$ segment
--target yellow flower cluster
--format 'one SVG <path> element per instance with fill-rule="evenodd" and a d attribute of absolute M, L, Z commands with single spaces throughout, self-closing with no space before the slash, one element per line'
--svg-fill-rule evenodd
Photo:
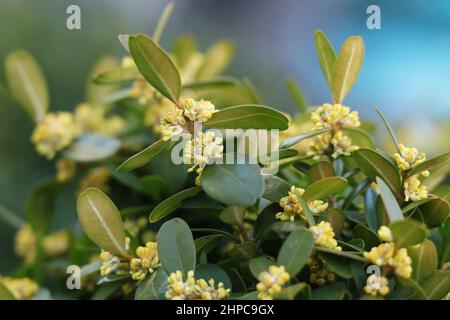
<path fill-rule="evenodd" d="M 136 254 L 138 258 L 131 259 L 130 264 L 130 272 L 132 275 L 132 279 L 140 281 L 146 278 L 147 273 L 153 273 L 154 269 L 160 266 L 158 254 L 157 249 L 157 242 L 148 242 L 143 246 L 139 246 L 136 250 Z"/>
<path fill-rule="evenodd" d="M 137 79 L 139 80 L 134 81 L 133 85 L 131 89 L 130 96 L 136 99 L 139 104 L 143 106 L 148 105 L 153 101 L 154 101 L 156 96 L 156 92 L 152 87 L 147 81 L 142 79 Z"/>
<path fill-rule="evenodd" d="M 75 121 L 78 125 L 81 128 L 82 132 L 93 133 L 106 136 L 111 137 L 117 136 L 125 127 L 125 122 L 123 118 L 117 115 L 107 116 L 106 114 L 106 110 L 103 106 L 99 105 L 95 105 L 87 103 L 82 103 L 76 107 L 74 113 L 74 117 Z"/>
<path fill-rule="evenodd" d="M 364 286 L 364 291 L 368 294 L 374 296 L 380 295 L 382 296 L 386 296 L 390 291 L 387 278 L 383 276 L 378 277 L 376 274 L 371 274 L 367 279 L 366 286 Z"/>
<path fill-rule="evenodd" d="M 35 282 L 28 278 L 18 278 L 4 277 L 0 277 L 0 283 L 8 289 L 12 293 L 16 300 L 25 300 L 33 297 L 37 292 L 39 288 Z"/>
<path fill-rule="evenodd" d="M 358 149 L 358 146 L 353 146 L 350 138 L 342 133 L 341 128 L 351 128 L 358 127 L 361 125 L 357 111 L 350 112 L 350 108 L 337 104 L 325 104 L 316 109 L 311 115 L 311 121 L 313 124 L 313 131 L 326 128 L 331 130 L 315 137 L 310 145 L 310 149 L 307 155 L 313 155 L 318 158 L 321 155 L 328 154 L 335 158 L 341 155 L 348 156 L 352 152 Z"/>
<path fill-rule="evenodd" d="M 64 159 L 59 159 L 56 163 L 57 174 L 56 175 L 56 180 L 59 182 L 64 182 L 68 181 L 75 175 L 76 169 L 76 162 L 72 160 L 66 159 L 62 158 Z"/>
<path fill-rule="evenodd" d="M 100 273 L 102 276 L 106 276 L 112 273 L 118 269 L 120 265 L 120 259 L 116 256 L 113 255 L 109 252 L 102 249 L 102 250 L 99 256 L 102 262 L 102 265 L 100 269 Z"/>
<path fill-rule="evenodd" d="M 378 230 L 378 233 L 383 241 L 389 241 L 384 243 L 383 243 L 376 247 L 374 247 L 368 252 L 364 252 L 364 257 L 373 263 L 379 266 L 384 266 L 388 268 L 393 268 L 395 273 L 401 277 L 406 278 L 410 278 L 412 271 L 412 267 L 411 265 L 412 261 L 410 257 L 409 257 L 405 248 L 398 248 L 394 242 L 392 242 L 392 233 L 390 229 L 386 227 L 383 227 Z"/>
<path fill-rule="evenodd" d="M 426 157 L 425 153 L 421 152 L 419 153 L 417 149 L 413 147 L 413 148 L 406 147 L 402 144 L 399 144 L 398 146 L 400 153 L 395 153 L 393 156 L 399 168 L 404 171 L 408 170 L 421 163 L 425 161 Z"/>
<path fill-rule="evenodd" d="M 404 191 L 405 201 L 418 201 L 424 199 L 426 199 L 428 196 L 427 186 L 421 185 L 421 182 L 416 175 L 411 177 L 405 180 L 404 185 Z"/>
<path fill-rule="evenodd" d="M 35 234 L 32 228 L 28 225 L 23 225 L 18 231 L 15 236 L 15 253 L 19 256 L 24 258 L 26 263 L 31 263 L 34 261 L 36 253 L 36 245 L 37 239 Z"/>
<path fill-rule="evenodd" d="M 337 243 L 336 239 L 334 239 L 335 234 L 329 222 L 321 221 L 318 225 L 309 227 L 310 232 L 312 233 L 315 239 L 315 244 L 321 247 L 332 249 L 338 251 L 342 251 L 342 249 Z"/>
<path fill-rule="evenodd" d="M 269 267 L 268 271 L 264 271 L 260 273 L 258 278 L 259 282 L 256 286 L 258 293 L 258 298 L 261 300 L 272 300 L 274 296 L 281 291 L 283 286 L 290 280 L 290 276 L 285 270 L 285 266 L 277 266 L 273 265 Z"/>
<path fill-rule="evenodd" d="M 188 164 L 194 165 L 188 169 L 188 172 L 191 172 L 195 170 L 200 175 L 206 165 L 211 164 L 217 159 L 221 159 L 223 155 L 223 139 L 220 137 L 216 137 L 215 132 L 213 131 L 208 131 L 205 133 L 201 132 L 197 133 L 195 138 L 187 141 L 184 147 L 183 152 L 183 163 Z"/>
<path fill-rule="evenodd" d="M 222 282 L 219 283 L 216 290 L 214 280 L 210 279 L 208 282 L 203 279 L 196 280 L 193 271 L 188 271 L 186 281 L 183 281 L 183 274 L 180 270 L 170 274 L 168 278 L 168 286 L 164 297 L 169 300 L 219 300 L 226 299 L 230 293 L 230 289 L 225 289 Z"/>
<path fill-rule="evenodd" d="M 173 107 L 171 111 L 168 112 L 166 117 L 161 120 L 161 132 L 164 140 L 166 141 L 172 138 L 180 135 L 184 132 L 188 132 L 189 122 L 206 122 L 212 115 L 216 111 L 214 106 L 211 102 L 204 100 L 197 101 L 193 99 L 188 98 L 183 100 L 180 107 Z"/>
<path fill-rule="evenodd" d="M 159 135 L 161 132 L 161 120 L 165 118 L 173 107 L 173 103 L 169 100 L 163 97 L 153 105 L 147 108 L 145 115 L 144 120 L 145 125 L 152 127 L 154 133 Z"/>
<path fill-rule="evenodd" d="M 61 230 L 50 234 L 44 237 L 42 241 L 42 245 L 44 252 L 47 256 L 59 256 L 67 252 L 70 245 L 70 237 L 69 233 L 65 230 Z"/>
<path fill-rule="evenodd" d="M 295 219 L 296 215 L 299 215 L 302 219 L 306 220 L 302 207 L 299 201 L 299 197 L 301 197 L 306 190 L 292 186 L 287 196 L 280 199 L 279 204 L 283 209 L 283 212 L 276 213 L 276 218 L 283 221 L 290 220 L 292 223 Z M 320 200 L 315 200 L 307 204 L 312 213 L 317 214 L 322 212 L 328 208 L 328 204 Z"/>
<path fill-rule="evenodd" d="M 35 145 L 38 152 L 39 153 L 45 156 L 49 159 L 53 158 L 57 152 L 69 146 L 76 137 L 80 134 L 81 130 L 71 113 L 67 112 L 59 112 L 57 113 L 47 113 L 44 117 L 37 125 L 32 134 L 32 141 Z"/>

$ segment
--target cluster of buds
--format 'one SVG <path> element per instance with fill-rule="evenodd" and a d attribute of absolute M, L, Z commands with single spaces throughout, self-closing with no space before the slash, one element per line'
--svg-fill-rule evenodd
<path fill-rule="evenodd" d="M 403 278 L 410 278 L 412 272 L 411 259 L 408 255 L 406 248 L 399 248 L 393 241 L 392 231 L 387 227 L 383 226 L 378 230 L 378 234 L 383 241 L 385 242 L 376 247 L 374 247 L 368 252 L 364 252 L 364 257 L 374 264 L 384 268 L 385 273 L 391 270 L 394 270 L 395 274 Z"/>
<path fill-rule="evenodd" d="M 406 171 L 410 170 L 419 164 L 426 160 L 426 156 L 424 152 L 419 152 L 416 148 L 412 148 L 406 147 L 402 144 L 398 145 L 399 152 L 394 154 L 393 157 L 401 171 Z M 419 179 L 419 174 L 410 177 L 404 180 L 403 184 L 404 190 L 405 201 L 417 201 L 428 198 L 428 192 L 426 186 L 421 185 L 421 181 Z M 427 177 L 429 174 L 429 170 L 425 170 L 420 173 L 421 176 Z"/>
<path fill-rule="evenodd" d="M 121 264 L 120 258 L 114 255 L 113 256 L 110 252 L 103 250 L 102 250 L 99 256 L 102 262 L 102 265 L 100 269 L 100 275 L 105 276 L 109 275 L 118 270 Z"/>
<path fill-rule="evenodd" d="M 335 234 L 329 222 L 321 221 L 318 225 L 309 227 L 310 232 L 313 234 L 315 240 L 315 244 L 318 246 L 338 251 L 342 251 L 342 248 L 338 244 L 335 238 Z"/>
<path fill-rule="evenodd" d="M 279 266 L 271 265 L 268 270 L 260 273 L 258 278 L 259 282 L 256 286 L 258 293 L 258 298 L 261 300 L 272 300 L 276 294 L 277 294 L 281 291 L 283 286 L 290 280 L 290 276 L 285 270 L 285 266 Z"/>
<path fill-rule="evenodd" d="M 359 148 L 353 145 L 351 139 L 347 136 L 345 136 L 341 130 L 343 128 L 352 128 L 359 127 L 361 123 L 359 119 L 358 112 L 354 111 L 351 112 L 348 107 L 337 104 L 324 104 L 311 113 L 311 121 L 313 124 L 313 130 L 325 129 L 329 129 L 329 131 L 316 136 L 311 144 L 308 154 L 317 157 L 321 155 L 328 155 L 335 159 L 341 155 L 347 156 Z"/>
<path fill-rule="evenodd" d="M 139 246 L 136 250 L 136 255 L 138 258 L 131 259 L 130 264 L 130 272 L 132 275 L 132 279 L 140 281 L 145 279 L 146 275 L 153 272 L 156 267 L 157 269 L 160 265 L 157 249 L 157 242 L 148 242 L 143 246 Z"/>
<path fill-rule="evenodd" d="M 318 286 L 322 286 L 328 283 L 334 282 L 335 278 L 335 274 L 330 271 L 328 267 L 323 260 L 316 257 L 311 257 L 307 260 L 307 264 L 309 268 L 309 282 Z"/>
<path fill-rule="evenodd" d="M 230 293 L 230 289 L 225 289 L 224 285 L 221 281 L 215 289 L 215 281 L 211 278 L 208 282 L 203 279 L 195 279 L 193 270 L 188 272 L 186 281 L 183 280 L 183 274 L 180 270 L 170 274 L 168 278 L 168 286 L 164 297 L 169 300 L 219 300 L 226 299 Z"/>
<path fill-rule="evenodd" d="M 18 278 L 4 277 L 0 277 L 0 283 L 10 291 L 16 300 L 24 300 L 32 298 L 37 292 L 39 288 L 38 284 L 28 278 Z"/>
<path fill-rule="evenodd" d="M 283 211 L 276 214 L 276 218 L 285 221 L 290 220 L 288 221 L 294 222 L 296 215 L 300 216 L 304 220 L 306 220 L 306 217 L 303 211 L 303 209 L 299 201 L 299 199 L 306 190 L 292 186 L 287 196 L 280 199 L 279 204 L 283 209 Z M 319 214 L 328 208 L 328 204 L 320 200 L 315 200 L 308 203 L 308 207 L 313 214 Z"/>
<path fill-rule="evenodd" d="M 374 296 L 380 295 L 381 296 L 386 296 L 390 291 L 388 280 L 386 277 L 382 276 L 378 276 L 375 274 L 371 274 L 367 279 L 366 286 L 364 286 L 364 291 L 368 294 Z"/>

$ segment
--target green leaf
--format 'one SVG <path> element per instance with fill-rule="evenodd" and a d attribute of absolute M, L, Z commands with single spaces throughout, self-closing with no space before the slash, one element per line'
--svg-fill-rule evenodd
<path fill-rule="evenodd" d="M 168 281 L 168 276 L 161 267 L 152 274 L 147 276 L 146 279 L 138 283 L 134 298 L 136 300 L 164 300 L 164 295 L 167 289 Z"/>
<path fill-rule="evenodd" d="M 339 236 L 344 228 L 345 220 L 345 216 L 340 208 L 332 208 L 328 210 L 328 213 L 325 219 L 331 224 L 333 230 L 337 236 Z"/>
<path fill-rule="evenodd" d="M 380 195 L 389 218 L 390 222 L 393 222 L 403 220 L 403 215 L 395 197 L 387 185 L 383 180 L 378 177 L 376 179 L 377 184 L 379 187 L 380 191 Z"/>
<path fill-rule="evenodd" d="M 202 189 L 199 187 L 194 187 L 182 191 L 175 194 L 165 200 L 161 202 L 154 208 L 150 214 L 149 219 L 151 223 L 157 222 L 168 215 L 173 212 L 180 207 L 183 200 L 196 196 Z"/>
<path fill-rule="evenodd" d="M 111 84 L 115 84 L 132 81 L 139 79 L 142 79 L 142 75 L 139 72 L 135 67 L 129 67 L 125 68 L 117 68 L 108 70 L 100 73 L 96 75 L 93 81 L 96 85 L 96 87 L 103 87 L 103 85 Z M 99 100 L 99 102 L 103 100 Z"/>
<path fill-rule="evenodd" d="M 264 191 L 264 183 L 261 175 L 259 166 L 255 164 L 214 164 L 206 167 L 203 171 L 201 179 L 202 188 L 208 195 L 215 199 L 228 205 L 243 206 L 245 207 L 253 205 L 262 195 Z"/>
<path fill-rule="evenodd" d="M 140 178 L 140 182 L 142 190 L 146 193 L 152 196 L 153 198 L 158 199 L 167 186 L 167 184 L 165 180 L 161 177 L 157 175 L 147 175 Z"/>
<path fill-rule="evenodd" d="M 399 194 L 401 190 L 401 183 L 398 168 L 388 159 L 382 154 L 376 151 L 370 149 L 362 148 L 357 150 L 352 153 L 352 157 L 356 163 L 358 167 L 366 176 L 374 181 L 376 180 L 376 177 L 381 177 L 395 194 Z"/>
<path fill-rule="evenodd" d="M 306 113 L 307 111 L 308 105 L 309 105 L 300 87 L 296 81 L 292 78 L 290 78 L 285 80 L 285 83 L 287 90 L 298 109 L 300 113 Z"/>
<path fill-rule="evenodd" d="M 219 244 L 221 239 L 224 236 L 221 234 L 211 234 L 213 235 L 208 235 L 201 237 L 198 238 L 194 240 L 195 245 L 197 254 L 204 253 L 209 253 L 213 248 Z"/>
<path fill-rule="evenodd" d="M 334 282 L 334 283 L 321 287 L 314 289 L 312 293 L 312 299 L 315 300 L 341 300 L 344 298 L 345 292 L 345 287 L 344 283 L 340 282 Z"/>
<path fill-rule="evenodd" d="M 366 192 L 364 198 L 364 212 L 367 222 L 368 226 L 373 230 L 378 230 L 380 225 L 377 217 L 376 208 L 376 204 L 377 194 L 374 190 L 369 188 Z"/>
<path fill-rule="evenodd" d="M 444 298 L 450 291 L 450 271 L 442 271 L 440 272 L 436 272 L 433 276 L 429 277 L 426 281 L 422 283 L 422 287 L 426 294 L 428 300 L 440 300 Z"/>
<path fill-rule="evenodd" d="M 41 68 L 30 53 L 23 50 L 20 50 L 9 53 L 5 61 L 6 77 L 10 90 L 14 98 L 35 121 L 39 121 L 47 112 L 49 105 L 48 88 L 46 80 Z"/>
<path fill-rule="evenodd" d="M 326 178 L 330 177 L 335 176 L 333 167 L 332 166 L 329 162 L 324 161 L 320 161 L 311 165 L 309 172 L 314 181 L 317 181 Z"/>
<path fill-rule="evenodd" d="M 286 140 L 282 141 L 279 147 L 280 149 L 284 148 L 288 148 L 301 142 L 307 139 L 311 138 L 315 136 L 330 131 L 328 130 L 330 129 L 326 128 L 325 129 L 321 129 L 306 133 L 287 138 Z"/>
<path fill-rule="evenodd" d="M 217 265 L 213 264 L 206 263 L 204 264 L 200 264 L 196 267 L 195 274 L 196 279 L 203 279 L 208 282 L 210 279 L 214 279 L 216 289 L 219 283 L 223 283 L 224 287 L 227 289 L 232 289 L 232 284 L 230 279 L 224 269 Z"/>
<path fill-rule="evenodd" d="M 154 158 L 161 153 L 166 150 L 172 145 L 172 141 L 169 140 L 165 141 L 161 139 L 157 141 L 148 147 L 124 161 L 117 169 L 119 171 L 130 171 L 143 166 L 150 162 Z"/>
<path fill-rule="evenodd" d="M 364 225 L 359 224 L 354 227 L 353 232 L 353 239 L 360 239 L 364 241 L 365 246 L 364 250 L 368 251 L 373 247 L 374 247 L 378 246 L 381 242 L 381 241 L 376 233 Z"/>
<path fill-rule="evenodd" d="M 385 127 L 391 137 L 392 140 L 397 151 L 398 152 L 400 153 L 399 145 L 398 140 L 396 136 L 394 131 L 389 124 L 381 110 L 379 108 L 375 107 L 375 109 L 378 114 L 382 120 Z"/>
<path fill-rule="evenodd" d="M 190 35 L 182 35 L 177 37 L 172 44 L 172 55 L 176 61 L 177 65 L 181 67 L 185 67 L 189 60 L 196 54 L 197 48 L 197 42 L 195 38 Z"/>
<path fill-rule="evenodd" d="M 273 296 L 277 300 L 294 300 L 298 295 L 298 294 L 306 288 L 308 288 L 308 284 L 304 283 L 306 282 L 302 282 L 284 288 L 278 293 Z"/>
<path fill-rule="evenodd" d="M 450 207 L 448 202 L 441 198 L 437 197 L 426 202 L 419 206 L 417 211 L 414 213 L 413 217 L 423 222 L 430 228 L 437 227 L 442 224 L 449 215 Z"/>
<path fill-rule="evenodd" d="M 15 296 L 11 292 L 6 286 L 1 283 L 0 284 L 0 300 L 16 300 Z"/>
<path fill-rule="evenodd" d="M 308 187 L 307 187 L 303 196 L 305 201 L 309 202 L 333 195 L 334 195 L 342 191 L 347 185 L 347 180 L 341 177 L 334 176 L 319 180 L 313 183 Z"/>
<path fill-rule="evenodd" d="M 319 62 L 323 73 L 330 89 L 332 88 L 332 77 L 335 63 L 336 59 L 336 55 L 334 49 L 325 35 L 321 30 L 316 30 L 314 35 L 315 37 L 315 45 Z"/>
<path fill-rule="evenodd" d="M 190 229 L 187 223 L 183 220 L 179 218 L 175 218 L 164 223 L 161 227 L 157 235 L 158 253 L 161 263 L 168 275 L 178 270 L 182 271 L 185 276 L 189 270 L 195 271 L 196 259 L 196 252 L 193 237 Z"/>
<path fill-rule="evenodd" d="M 271 258 L 267 256 L 260 256 L 258 257 L 250 260 L 249 264 L 249 268 L 253 276 L 258 280 L 259 278 L 260 273 L 261 273 L 268 270 L 270 266 L 275 265 L 276 265 L 276 262 Z"/>
<path fill-rule="evenodd" d="M 341 130 L 344 134 L 344 135 L 349 137 L 351 140 L 353 145 L 359 146 L 361 148 L 367 148 L 374 149 L 375 145 L 372 139 L 368 134 L 367 132 L 361 129 L 357 128 L 342 128 Z"/>
<path fill-rule="evenodd" d="M 72 143 L 68 149 L 64 150 L 63 156 L 69 159 L 79 162 L 89 162 L 101 160 L 105 159 L 115 154 L 119 150 L 120 146 L 120 141 L 114 138 L 93 134 L 84 134 L 79 137 Z"/>
<path fill-rule="evenodd" d="M 396 290 L 392 292 L 389 296 L 390 299 L 413 300 L 426 300 L 426 294 L 420 285 L 415 281 L 413 279 L 396 276 L 395 280 L 396 282 Z"/>
<path fill-rule="evenodd" d="M 331 87 L 333 94 L 334 102 L 341 103 L 350 91 L 357 78 L 361 68 L 364 56 L 364 42 L 361 36 L 350 36 L 341 47 L 335 62 L 332 76 Z"/>
<path fill-rule="evenodd" d="M 229 206 L 222 210 L 219 216 L 222 221 L 227 224 L 234 225 L 240 225 L 244 223 L 244 217 L 246 213 L 247 209 L 245 207 Z"/>
<path fill-rule="evenodd" d="M 203 61 L 203 63 L 197 72 L 196 78 L 200 80 L 207 79 L 217 75 L 224 71 L 231 61 L 234 55 L 235 50 L 235 46 L 233 42 L 229 40 L 224 40 L 217 42 L 210 47 L 205 54 Z"/>
<path fill-rule="evenodd" d="M 339 276 L 343 278 L 348 279 L 352 278 L 353 275 L 351 269 L 351 262 L 350 260 L 340 256 L 325 253 L 321 253 L 321 255 L 329 268 L 333 272 Z"/>
<path fill-rule="evenodd" d="M 277 176 L 273 175 L 266 175 L 262 178 L 264 178 L 264 191 L 263 198 L 264 198 L 273 202 L 278 202 L 282 197 L 287 196 L 291 186 L 288 182 Z"/>
<path fill-rule="evenodd" d="M 214 78 L 206 80 L 195 81 L 187 83 L 183 85 L 183 89 L 185 90 L 189 89 L 190 90 L 211 90 L 220 88 L 233 87 L 239 85 L 239 80 L 231 77 L 214 77 Z"/>
<path fill-rule="evenodd" d="M 394 241 L 399 247 L 412 246 L 421 243 L 425 240 L 426 236 L 426 231 L 420 224 L 413 220 L 402 220 L 398 221 L 392 222 L 389 226 L 392 232 Z"/>
<path fill-rule="evenodd" d="M 450 164 L 450 152 L 446 153 L 431 159 L 425 161 L 413 167 L 408 173 L 409 177 L 419 173 L 426 170 L 431 170 L 439 168 L 447 165 Z"/>
<path fill-rule="evenodd" d="M 280 249 L 277 259 L 278 264 L 285 266 L 286 270 L 290 275 L 291 277 L 295 277 L 297 274 L 303 267 L 311 254 L 314 247 L 314 239 L 311 233 L 306 229 L 302 228 L 291 233 L 286 239 Z"/>
<path fill-rule="evenodd" d="M 432 241 L 425 239 L 425 241 L 418 246 L 408 247 L 408 254 L 412 260 L 412 278 L 419 283 L 421 283 L 435 272 L 437 271 L 438 263 L 436 247 Z"/>
<path fill-rule="evenodd" d="M 101 248 L 112 253 L 113 255 L 124 256 L 128 256 L 126 249 L 125 233 L 121 217 L 118 209 L 108 196 L 98 189 L 94 188 L 88 188 L 78 196 L 77 203 L 77 207 L 78 217 L 85 233 L 93 242 Z"/>
<path fill-rule="evenodd" d="M 159 42 L 163 31 L 167 22 L 172 14 L 174 8 L 174 4 L 175 3 L 171 2 L 166 5 L 162 14 L 154 31 L 153 36 L 154 41 L 157 43 Z"/>
<path fill-rule="evenodd" d="M 230 255 L 231 259 L 239 263 L 247 262 L 249 260 L 255 257 L 256 257 L 258 248 L 257 250 L 255 243 L 251 241 L 246 241 L 239 244 L 235 245 L 233 249 L 230 251 Z"/>
<path fill-rule="evenodd" d="M 118 64 L 118 60 L 112 56 L 106 55 L 101 57 L 96 61 L 89 74 L 87 83 L 86 88 L 86 101 L 93 103 L 100 103 L 106 98 L 112 95 L 118 89 L 117 85 L 106 85 L 100 86 L 94 83 L 93 79 L 97 78 L 99 75 L 109 70 L 117 68 Z"/>
<path fill-rule="evenodd" d="M 204 124 L 210 128 L 229 129 L 273 129 L 286 130 L 288 127 L 288 118 L 278 110 L 270 107 L 259 105 L 238 105 L 236 106 L 228 107 L 213 114 L 211 118 Z"/>
<path fill-rule="evenodd" d="M 129 37 L 129 46 L 131 55 L 141 73 L 144 77 L 154 88 L 171 101 L 176 102 L 180 96 L 182 86 L 181 83 L 181 78 L 178 69 L 168 54 L 151 38 L 143 34 L 134 35 Z"/>

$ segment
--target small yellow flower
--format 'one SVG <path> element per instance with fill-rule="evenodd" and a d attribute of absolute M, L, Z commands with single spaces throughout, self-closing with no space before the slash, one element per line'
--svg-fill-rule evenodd
<path fill-rule="evenodd" d="M 338 251 L 342 251 L 341 247 L 337 245 L 337 241 L 334 238 L 335 234 L 329 222 L 321 221 L 318 225 L 314 226 L 310 226 L 309 230 L 313 235 L 315 239 L 315 244 L 321 247 L 332 249 Z"/>
<path fill-rule="evenodd" d="M 35 145 L 38 153 L 45 155 L 48 159 L 52 159 L 57 152 L 69 146 L 72 142 L 80 133 L 80 129 L 75 122 L 71 113 L 67 112 L 60 112 L 56 113 L 48 113 L 37 125 L 32 135 L 32 141 Z"/>
<path fill-rule="evenodd" d="M 31 263 L 34 261 L 36 253 L 36 244 L 37 240 L 36 235 L 30 225 L 23 225 L 18 231 L 15 236 L 15 251 L 17 255 L 24 258 L 26 263 Z"/>
<path fill-rule="evenodd" d="M 378 231 L 378 234 L 381 240 L 386 242 L 390 242 L 393 241 L 393 237 L 392 232 L 389 228 L 385 226 L 381 226 Z"/>
<path fill-rule="evenodd" d="M 47 256 L 58 256 L 64 254 L 68 250 L 70 243 L 70 237 L 69 233 L 65 230 L 61 230 L 56 232 L 55 232 L 48 235 L 43 238 L 42 243 L 43 248 L 44 252 Z"/>
<path fill-rule="evenodd" d="M 377 277 L 377 275 L 373 274 L 367 278 L 366 286 L 364 287 L 364 291 L 368 294 L 374 296 L 380 295 L 381 296 L 386 296 L 390 291 L 387 278 L 383 276 Z"/>
<path fill-rule="evenodd" d="M 154 269 L 160 266 L 158 254 L 157 249 L 157 242 L 147 242 L 145 246 L 139 246 L 136 250 L 136 254 L 138 258 L 131 259 L 130 264 L 130 272 L 134 280 L 142 280 L 146 277 L 147 273 L 153 273 Z"/>
<path fill-rule="evenodd" d="M 181 134 L 185 132 L 186 121 L 183 115 L 183 110 L 182 110 L 173 106 L 169 112 L 168 110 L 166 117 L 161 120 L 161 129 L 162 139 L 165 141 L 169 140 L 174 137 L 180 136 Z"/>
<path fill-rule="evenodd" d="M 269 267 L 268 271 L 264 271 L 260 273 L 258 278 L 259 282 L 256 286 L 258 293 L 258 298 L 261 300 L 273 300 L 274 295 L 275 295 L 281 291 L 283 286 L 290 280 L 290 276 L 285 270 L 285 266 L 277 266 L 273 265 Z"/>
<path fill-rule="evenodd" d="M 103 263 L 100 269 L 100 273 L 102 276 L 106 276 L 112 273 L 117 270 L 120 265 L 120 259 L 116 256 L 112 255 L 109 251 L 102 250 L 99 256 Z"/>
<path fill-rule="evenodd" d="M 410 169 L 415 166 L 425 161 L 426 159 L 425 153 L 421 152 L 420 151 L 420 154 L 416 148 L 412 148 L 406 147 L 402 144 L 399 144 L 399 149 L 400 153 L 395 153 L 393 156 L 397 164 L 400 169 L 405 171 Z"/>
<path fill-rule="evenodd" d="M 148 105 L 153 101 L 154 101 L 157 96 L 156 92 L 153 88 L 146 80 L 140 79 L 135 81 L 134 81 L 133 85 L 131 89 L 131 94 L 130 92 L 131 97 L 135 98 L 140 105 L 144 106 Z"/>
<path fill-rule="evenodd" d="M 6 287 L 14 296 L 16 300 L 25 300 L 30 298 L 37 293 L 39 287 L 35 282 L 28 278 L 18 278 L 4 277 L 0 277 L 0 283 Z"/>
<path fill-rule="evenodd" d="M 388 243 L 383 243 L 376 247 L 371 248 L 370 252 L 364 252 L 364 257 L 371 261 L 373 263 L 379 266 L 390 265 L 392 265 L 392 263 L 395 251 L 395 244 L 392 242 L 386 242 Z"/>
<path fill-rule="evenodd" d="M 213 164 L 215 160 L 222 158 L 223 154 L 223 139 L 220 137 L 216 137 L 215 132 L 213 131 L 208 131 L 205 133 L 201 132 L 197 133 L 195 139 L 188 140 L 185 145 L 183 151 L 183 163 L 188 164 L 194 165 L 188 169 L 188 172 L 191 172 L 197 169 L 196 172 L 200 174 L 206 165 Z"/>
<path fill-rule="evenodd" d="M 212 115 L 215 111 L 215 106 L 209 101 L 203 99 L 198 101 L 188 98 L 183 101 L 184 114 L 189 120 L 194 121 L 206 122 Z"/>
<path fill-rule="evenodd" d="M 147 108 L 144 119 L 144 123 L 148 126 L 151 126 L 155 134 L 161 134 L 161 120 L 165 118 L 169 112 L 173 107 L 173 103 L 169 100 L 165 98 L 161 98 L 161 99 L 151 106 Z"/>
<path fill-rule="evenodd" d="M 410 278 L 412 272 L 412 268 L 411 265 L 412 261 L 410 257 L 408 256 L 407 251 L 405 248 L 400 248 L 396 253 L 393 259 L 392 264 L 394 266 L 396 274 L 404 278 Z"/>
<path fill-rule="evenodd" d="M 428 198 L 428 194 L 427 187 L 422 185 L 420 181 L 417 177 L 417 176 L 413 176 L 409 178 L 404 182 L 404 189 L 405 201 L 418 201 L 424 199 Z"/>
<path fill-rule="evenodd" d="M 350 108 L 339 104 L 335 104 L 331 105 L 326 103 L 316 109 L 311 115 L 311 120 L 314 125 L 314 130 L 325 128 L 333 128 L 338 129 L 342 127 L 348 128 L 359 127 L 361 123 L 360 124 L 359 116 L 357 111 L 350 112 Z"/>
<path fill-rule="evenodd" d="M 56 180 L 59 182 L 64 182 L 68 181 L 75 175 L 76 171 L 76 162 L 72 160 L 66 159 L 61 159 L 57 161 L 56 166 L 57 172 L 56 176 Z"/>
<path fill-rule="evenodd" d="M 342 131 L 338 131 L 333 137 L 330 141 L 334 148 L 334 153 L 333 151 L 332 157 L 335 159 L 341 155 L 348 156 L 354 151 L 359 149 L 359 147 L 354 145 L 352 145 L 352 142 L 350 138 L 344 135 L 343 135 Z"/>
<path fill-rule="evenodd" d="M 123 130 L 125 126 L 125 122 L 122 117 L 115 115 L 110 116 L 106 116 L 106 111 L 104 107 L 100 105 L 95 105 L 87 103 L 82 103 L 76 107 L 74 114 L 75 121 L 84 133 L 95 133 L 106 136 L 112 137 L 116 136 Z"/>
<path fill-rule="evenodd" d="M 225 289 L 223 283 L 219 283 L 217 289 L 215 287 L 214 279 L 210 279 L 207 283 L 204 279 L 195 280 L 193 271 L 188 271 L 186 281 L 183 281 L 183 275 L 181 271 L 177 271 L 170 274 L 168 278 L 168 286 L 165 295 L 166 299 L 171 300 L 215 300 L 226 299 L 229 295 L 231 289 Z"/>

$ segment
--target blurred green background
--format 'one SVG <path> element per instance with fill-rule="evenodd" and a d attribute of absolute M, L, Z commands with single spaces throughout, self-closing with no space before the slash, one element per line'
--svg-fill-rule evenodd
<path fill-rule="evenodd" d="M 399 0 L 395 1 L 335 0 L 302 1 L 298 0 L 178 0 L 161 42 L 168 49 L 172 40 L 178 35 L 186 33 L 196 35 L 203 50 L 218 38 L 231 38 L 236 42 L 237 50 L 234 62 L 227 73 L 237 77 L 249 77 L 262 95 L 266 103 L 292 113 L 296 110 L 284 90 L 284 78 L 290 74 L 298 80 L 312 104 L 319 104 L 331 100 L 315 56 L 313 33 L 317 28 L 323 29 L 335 47 L 351 34 L 362 34 L 366 43 L 366 58 L 360 77 L 346 101 L 347 105 L 359 111 L 363 117 L 372 119 L 378 123 L 373 107 L 378 105 L 398 128 L 401 140 L 419 147 L 431 155 L 448 150 L 450 115 L 450 58 L 450 1 Z M 109 53 L 121 56 L 125 54 L 117 39 L 117 34 L 141 32 L 151 33 L 167 1 L 163 0 L 92 0 L 78 1 L 56 0 L 0 0 L 0 58 L 2 62 L 9 51 L 21 48 L 30 51 L 42 65 L 50 87 L 52 110 L 70 110 L 84 99 L 84 91 L 87 74 L 93 62 L 102 54 Z M 36 154 L 30 140 L 33 125 L 22 111 L 5 98 L 0 96 L 0 204 L 19 214 L 23 214 L 26 199 L 35 184 L 54 174 L 53 164 Z M 15 264 L 13 250 L 13 230 L 0 224 L 0 274 L 9 271 Z M 73 190 L 69 190 L 59 202 L 56 228 L 58 223 L 76 221 Z M 382 30 L 369 30 L 366 26 L 366 9 L 372 3 L 381 7 Z M 81 30 L 67 30 L 66 25 L 66 7 L 75 3 L 81 7 Z M 3 67 L 0 78 L 4 82 Z"/>

